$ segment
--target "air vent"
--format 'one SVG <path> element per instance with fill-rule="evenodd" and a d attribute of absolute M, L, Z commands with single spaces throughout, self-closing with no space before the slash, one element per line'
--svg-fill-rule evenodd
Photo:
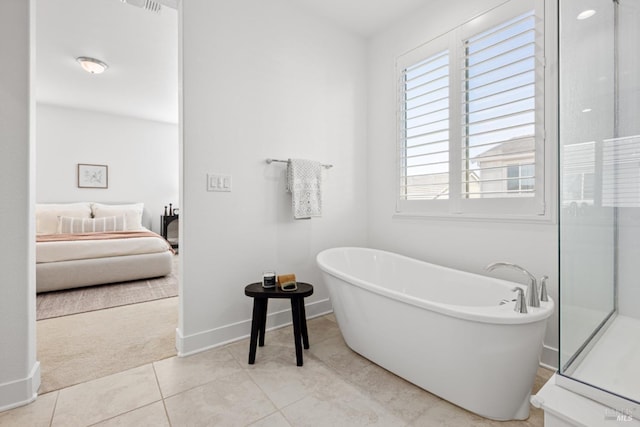
<path fill-rule="evenodd" d="M 161 4 L 156 1 L 152 0 L 122 0 L 122 2 L 153 12 L 159 13 L 161 9 Z"/>

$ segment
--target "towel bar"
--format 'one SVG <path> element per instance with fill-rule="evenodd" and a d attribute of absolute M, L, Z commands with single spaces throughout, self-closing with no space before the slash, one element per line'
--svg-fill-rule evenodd
<path fill-rule="evenodd" d="M 288 163 L 288 160 L 283 160 L 267 158 L 266 161 L 267 164 L 272 164 L 270 163 L 274 162 Z M 321 164 L 322 167 L 328 169 L 333 167 L 333 165 L 329 164 Z"/>

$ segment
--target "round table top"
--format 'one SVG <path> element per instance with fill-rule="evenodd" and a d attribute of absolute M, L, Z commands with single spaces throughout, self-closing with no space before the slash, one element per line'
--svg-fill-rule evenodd
<path fill-rule="evenodd" d="M 291 291 L 283 291 L 277 286 L 273 288 L 262 288 L 262 282 L 256 282 L 245 286 L 245 295 L 256 298 L 281 298 L 304 297 L 309 296 L 313 294 L 313 285 L 303 282 L 297 282 L 297 290 Z"/>

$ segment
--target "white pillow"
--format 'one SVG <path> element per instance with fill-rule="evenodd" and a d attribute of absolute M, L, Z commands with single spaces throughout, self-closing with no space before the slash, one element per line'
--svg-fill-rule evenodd
<path fill-rule="evenodd" d="M 53 234 L 57 233 L 58 227 L 58 217 L 65 216 L 80 218 L 91 218 L 91 204 L 88 202 L 80 202 L 82 203 L 48 204 L 40 203 L 35 205 L 36 227 L 36 234 Z"/>
<path fill-rule="evenodd" d="M 119 205 L 107 205 L 96 203 L 92 203 L 91 208 L 94 218 L 99 218 L 117 216 L 125 216 L 125 226 L 127 231 L 132 230 L 144 230 L 142 223 L 142 216 L 144 208 L 144 204 L 142 203 Z"/>
<path fill-rule="evenodd" d="M 101 232 L 122 231 L 126 231 L 125 216 L 118 216 L 98 218 L 80 218 L 61 216 L 58 221 L 58 233 L 84 233 Z"/>

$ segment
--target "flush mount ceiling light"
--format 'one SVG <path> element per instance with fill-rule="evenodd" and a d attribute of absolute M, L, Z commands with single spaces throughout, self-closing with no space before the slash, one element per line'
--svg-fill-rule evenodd
<path fill-rule="evenodd" d="M 588 19 L 589 18 L 596 14 L 596 11 L 592 9 L 582 11 L 579 15 L 578 13 L 577 19 L 580 20 Z"/>
<path fill-rule="evenodd" d="M 107 64 L 101 61 L 94 58 L 86 57 L 78 57 L 76 59 L 83 69 L 88 72 L 92 74 L 99 74 L 103 72 L 108 68 Z"/>

